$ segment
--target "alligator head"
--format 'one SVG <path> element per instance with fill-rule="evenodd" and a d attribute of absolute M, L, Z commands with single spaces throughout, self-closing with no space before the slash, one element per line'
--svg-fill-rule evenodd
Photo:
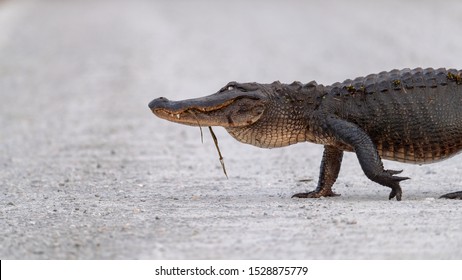
<path fill-rule="evenodd" d="M 235 138 L 239 141 L 261 147 L 268 148 L 286 146 L 301 141 L 305 141 L 305 134 L 307 126 L 307 116 L 316 99 L 316 95 L 307 93 L 318 86 L 314 83 L 303 85 L 297 82 L 287 85 L 276 82 L 271 84 L 243 83 L 230 82 L 216 93 L 205 97 L 178 101 L 171 101 L 163 97 L 155 99 L 149 103 L 149 107 L 156 116 L 177 123 L 194 126 L 222 126 Z"/>
<path fill-rule="evenodd" d="M 216 93 L 205 97 L 178 101 L 171 101 L 163 97 L 155 99 L 149 103 L 149 107 L 156 116 L 177 123 L 195 126 L 209 126 L 238 127 L 247 126 L 256 122 L 262 115 L 265 109 L 266 98 L 264 93 L 256 86 L 252 87 L 251 84 L 242 85 L 235 83 L 230 83 Z"/>

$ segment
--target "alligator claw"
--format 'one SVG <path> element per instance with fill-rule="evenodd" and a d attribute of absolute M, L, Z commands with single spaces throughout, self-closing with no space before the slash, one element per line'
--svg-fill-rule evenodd
<path fill-rule="evenodd" d="M 385 170 L 385 175 L 381 181 L 380 182 L 381 184 L 391 188 L 392 189 L 389 195 L 390 200 L 396 197 L 397 201 L 401 201 L 402 195 L 402 190 L 399 184 L 399 182 L 400 182 L 404 180 L 411 179 L 408 177 L 403 177 L 395 176 L 393 175 L 398 174 L 402 172 L 402 170 L 397 171 L 395 170 Z"/>
<path fill-rule="evenodd" d="M 385 172 L 391 175 L 394 175 L 399 174 L 403 172 L 403 170 L 385 170 Z"/>
<path fill-rule="evenodd" d="M 438 198 L 454 199 L 462 200 L 462 191 L 457 191 L 459 192 L 454 192 L 443 195 Z"/>
<path fill-rule="evenodd" d="M 392 198 L 396 197 L 397 201 L 401 201 L 402 195 L 402 190 L 400 186 L 399 185 L 392 188 L 392 190 L 389 195 L 389 200 L 394 199 Z"/>
<path fill-rule="evenodd" d="M 293 195 L 292 198 L 312 198 L 329 197 L 340 196 L 340 194 L 335 193 L 331 190 L 322 190 L 318 191 L 317 190 L 313 191 L 304 193 L 298 193 Z"/>

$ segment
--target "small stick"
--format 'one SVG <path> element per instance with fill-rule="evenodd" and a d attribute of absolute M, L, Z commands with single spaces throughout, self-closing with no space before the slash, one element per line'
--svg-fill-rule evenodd
<path fill-rule="evenodd" d="M 213 131 L 211 127 L 209 125 L 208 129 L 209 128 L 211 135 L 213 139 L 218 152 L 220 162 L 224 173 L 227 179 L 229 179 L 227 174 L 223 158 L 220 151 L 218 144 L 218 141 L 216 136 Z"/>
<path fill-rule="evenodd" d="M 203 138 L 203 134 L 202 127 L 199 125 L 201 136 L 201 143 L 203 144 L 204 143 Z"/>
<path fill-rule="evenodd" d="M 197 117 L 194 113 L 193 111 L 189 111 L 195 118 L 198 125 L 200 129 L 201 137 L 201 141 L 202 145 L 204 143 L 203 138 L 203 133 L 202 128 Z"/>

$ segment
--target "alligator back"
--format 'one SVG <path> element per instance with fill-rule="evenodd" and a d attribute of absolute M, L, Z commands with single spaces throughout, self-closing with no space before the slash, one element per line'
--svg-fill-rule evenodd
<path fill-rule="evenodd" d="M 417 68 L 412 70 L 406 69 L 380 73 L 345 81 L 327 87 L 328 92 L 323 103 L 328 108 L 341 118 L 356 124 L 367 133 L 375 144 L 381 157 L 385 159 L 418 164 L 428 163 L 444 159 L 456 154 L 462 149 L 462 71 L 430 68 L 426 69 Z"/>

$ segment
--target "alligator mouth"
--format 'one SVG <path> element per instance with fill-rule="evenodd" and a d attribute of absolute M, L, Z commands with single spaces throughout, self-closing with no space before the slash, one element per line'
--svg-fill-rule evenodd
<path fill-rule="evenodd" d="M 150 102 L 149 106 L 151 110 L 155 113 L 168 114 L 173 115 L 178 117 L 182 114 L 189 111 L 193 110 L 199 113 L 205 113 L 214 111 L 219 110 L 233 103 L 236 99 L 226 101 L 222 103 L 218 104 L 203 106 L 196 104 L 186 105 L 188 104 L 181 104 L 185 102 L 182 101 L 173 102 L 161 97 Z M 162 99 L 163 105 L 158 104 L 158 99 Z"/>
<path fill-rule="evenodd" d="M 210 121 L 204 121 L 204 117 L 209 113 L 221 108 L 212 109 L 208 109 L 204 110 L 206 108 L 190 108 L 179 110 L 170 110 L 162 108 L 158 109 L 152 109 L 152 112 L 158 117 L 170 121 L 178 123 L 183 124 L 194 126 L 211 126 Z"/>

